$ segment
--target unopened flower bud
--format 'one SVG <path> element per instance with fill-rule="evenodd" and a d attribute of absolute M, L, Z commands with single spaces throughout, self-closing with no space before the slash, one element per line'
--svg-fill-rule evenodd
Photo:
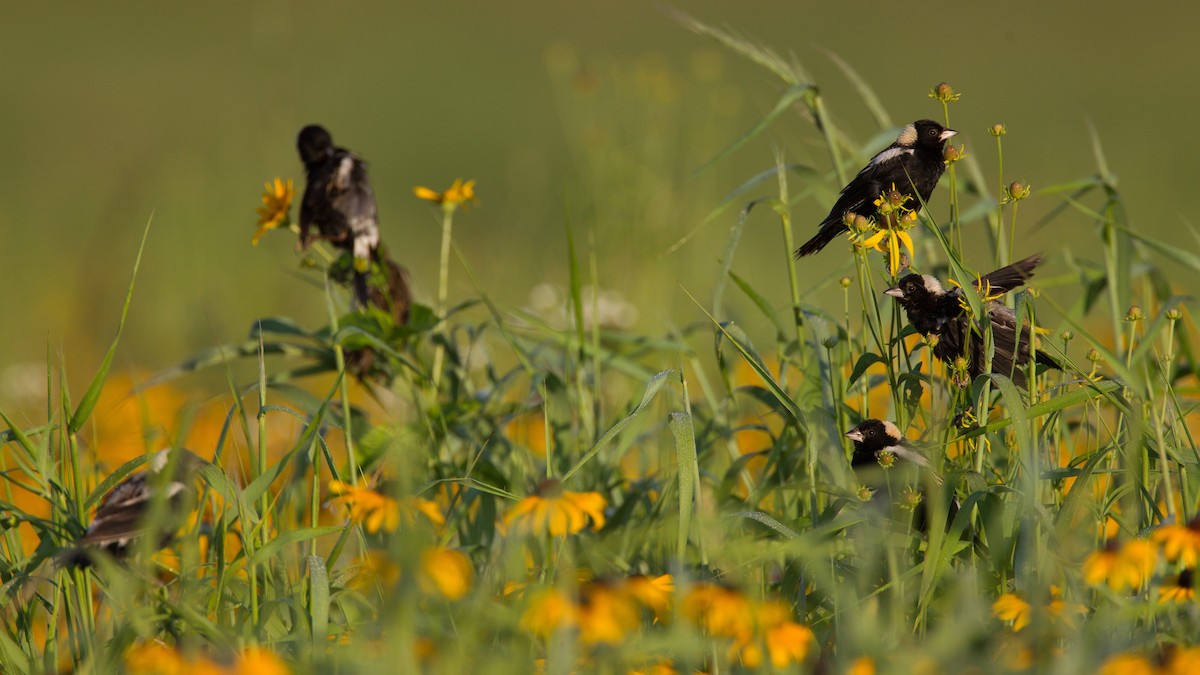
<path fill-rule="evenodd" d="M 943 103 L 958 100 L 961 94 L 956 93 L 951 85 L 946 82 L 941 82 L 933 88 L 929 96 Z"/>
<path fill-rule="evenodd" d="M 1085 356 L 1088 361 L 1095 363 L 1102 361 L 1103 357 L 1097 349 L 1093 348 L 1089 349 Z"/>
<path fill-rule="evenodd" d="M 1131 305 L 1124 319 L 1129 322 L 1137 322 L 1144 319 L 1144 315 L 1142 309 L 1137 305 Z"/>
<path fill-rule="evenodd" d="M 844 276 L 840 278 L 839 283 L 842 288 L 849 288 L 852 282 L 851 278 L 848 276 Z"/>
<path fill-rule="evenodd" d="M 1013 201 L 1017 201 L 1029 197 L 1031 190 L 1030 186 L 1024 184 L 1019 181 L 1014 181 L 1009 185 L 1007 190 L 1009 199 Z"/>
<path fill-rule="evenodd" d="M 997 123 L 992 125 L 989 129 L 989 133 L 995 137 L 1000 137 L 1006 134 L 1006 127 L 1001 123 Z"/>
<path fill-rule="evenodd" d="M 877 461 L 880 466 L 886 469 L 892 468 L 896 462 L 896 458 L 895 454 L 887 451 L 880 451 L 876 456 Z"/>
<path fill-rule="evenodd" d="M 1168 320 L 1173 321 L 1177 321 L 1182 318 L 1182 314 L 1178 308 L 1174 308 L 1174 307 L 1166 311 L 1165 315 Z"/>

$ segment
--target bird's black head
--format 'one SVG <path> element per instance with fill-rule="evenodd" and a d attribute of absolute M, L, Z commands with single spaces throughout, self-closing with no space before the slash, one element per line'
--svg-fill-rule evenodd
<path fill-rule="evenodd" d="M 854 442 L 855 450 L 851 465 L 874 462 L 876 454 L 885 448 L 896 446 L 903 440 L 903 435 L 895 424 L 889 421 L 874 419 L 867 419 L 844 435 Z"/>
<path fill-rule="evenodd" d="M 919 275 L 914 273 L 907 275 L 901 279 L 897 285 L 884 291 L 885 294 L 894 298 L 905 308 L 920 307 L 929 302 L 943 296 L 946 292 L 936 278 L 928 275 Z"/>
<path fill-rule="evenodd" d="M 945 141 L 956 134 L 955 130 L 946 128 L 937 122 L 925 119 L 916 121 L 903 128 L 897 139 L 897 143 L 903 147 L 929 149 L 940 152 Z"/>
<path fill-rule="evenodd" d="M 304 166 L 310 166 L 324 162 L 332 153 L 334 148 L 329 132 L 319 125 L 308 125 L 301 130 L 297 139 L 297 147 Z"/>

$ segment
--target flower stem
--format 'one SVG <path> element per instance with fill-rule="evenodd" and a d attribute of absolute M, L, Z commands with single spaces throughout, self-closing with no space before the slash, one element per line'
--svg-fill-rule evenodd
<path fill-rule="evenodd" d="M 449 262 L 452 234 L 454 204 L 443 205 L 442 235 L 439 274 L 439 283 L 436 312 L 439 320 L 439 327 L 445 319 L 446 303 L 448 294 Z M 444 340 L 437 345 L 435 352 L 432 377 L 435 391 L 440 384 L 443 363 L 445 355 L 445 342 Z"/>

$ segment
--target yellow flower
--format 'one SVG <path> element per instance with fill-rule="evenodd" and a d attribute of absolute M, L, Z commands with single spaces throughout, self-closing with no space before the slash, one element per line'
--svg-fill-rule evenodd
<path fill-rule="evenodd" d="M 628 594 L 646 607 L 654 612 L 656 619 L 661 620 L 668 616 L 672 597 L 675 591 L 674 581 L 672 575 L 665 574 L 654 578 L 638 575 L 628 578 L 625 583 L 625 589 Z"/>
<path fill-rule="evenodd" d="M 1140 587 L 1152 573 L 1157 555 L 1157 550 L 1150 541 L 1135 539 L 1120 545 L 1115 541 L 1110 541 L 1103 550 L 1094 552 L 1088 556 L 1083 565 L 1084 582 L 1094 586 L 1107 583 L 1112 590 L 1119 591 L 1129 588 L 1135 589 Z"/>
<path fill-rule="evenodd" d="M 520 620 L 521 628 L 536 636 L 545 638 L 562 629 L 577 625 L 579 620 L 579 611 L 571 599 L 555 588 L 546 588 L 533 595 L 526 610 Z"/>
<path fill-rule="evenodd" d="M 769 658 L 774 668 L 782 668 L 792 663 L 802 662 L 807 656 L 808 650 L 814 639 L 812 631 L 807 627 L 792 621 L 792 613 L 788 606 L 777 600 L 761 603 L 757 608 L 757 622 L 763 634 Z"/>
<path fill-rule="evenodd" d="M 1159 528 L 1152 534 L 1152 540 L 1161 545 L 1164 556 L 1168 562 L 1178 562 L 1189 568 L 1195 568 L 1200 561 L 1200 518 L 1195 518 L 1185 526 L 1170 525 Z"/>
<path fill-rule="evenodd" d="M 986 306 L 989 303 L 1003 297 L 1005 291 L 1001 290 L 993 291 L 990 285 L 990 282 L 977 275 L 976 281 L 974 285 L 982 304 Z M 974 313 L 965 295 L 959 295 L 958 302 L 961 310 L 966 317 L 973 317 Z M 949 279 L 948 283 L 956 287 L 963 288 L 955 279 Z"/>
<path fill-rule="evenodd" d="M 1031 605 L 1015 594 L 1005 593 L 992 604 L 993 614 L 999 619 L 1006 622 L 1011 622 L 1013 631 L 1018 632 L 1030 623 Z"/>
<path fill-rule="evenodd" d="M 229 675 L 288 675 L 292 671 L 279 656 L 267 650 L 255 647 L 251 647 L 244 651 L 235 668 L 229 671 Z"/>
<path fill-rule="evenodd" d="M 125 653 L 125 671 L 131 675 L 223 675 L 226 671 L 213 661 L 203 656 L 186 656 L 177 650 L 158 642 L 136 644 Z"/>
<path fill-rule="evenodd" d="M 478 203 L 474 189 L 475 183 L 474 179 L 469 180 L 455 179 L 452 185 L 445 192 L 439 193 L 427 187 L 421 186 L 414 187 L 414 193 L 418 198 L 430 201 L 451 210 L 461 205 Z"/>
<path fill-rule="evenodd" d="M 330 501 L 330 505 L 341 504 L 349 509 L 350 520 L 365 527 L 368 533 L 374 534 L 380 531 L 394 532 L 400 524 L 400 509 L 396 500 L 364 487 L 357 487 L 338 480 L 331 480 L 328 488 L 337 496 Z"/>
<path fill-rule="evenodd" d="M 876 232 L 872 235 L 854 243 L 861 248 L 873 248 L 888 255 L 889 271 L 894 277 L 901 268 L 901 244 L 907 249 L 909 261 L 913 258 L 913 241 L 907 231 L 915 225 L 917 218 L 917 211 L 905 205 L 912 199 L 911 195 L 901 194 L 893 184 L 890 190 L 882 193 L 874 202 L 879 214 L 879 222 L 871 221 L 871 225 L 876 228 Z M 855 233 L 852 229 L 852 238 L 866 233 Z"/>
<path fill-rule="evenodd" d="M 290 225 L 289 212 L 295 193 L 292 179 L 283 180 L 277 177 L 273 182 L 265 184 L 265 190 L 261 198 L 263 203 L 257 210 L 259 217 L 257 224 L 259 228 L 252 237 L 252 244 L 257 245 L 258 241 L 267 231 L 281 227 L 286 228 Z"/>
<path fill-rule="evenodd" d="M 564 536 L 582 531 L 590 518 L 593 531 L 604 527 L 605 519 L 603 511 L 607 502 L 599 492 L 578 493 L 564 490 L 558 480 L 549 479 L 542 482 L 534 494 L 522 500 L 506 514 L 505 522 L 516 530 L 528 533 L 545 532 L 555 536 Z"/>
<path fill-rule="evenodd" d="M 474 569 L 466 555 L 456 550 L 438 547 L 424 549 L 421 553 L 421 586 L 428 592 L 436 592 L 449 600 L 455 600 L 464 596 L 470 589 L 473 579 Z"/>
<path fill-rule="evenodd" d="M 1140 655 L 1124 653 L 1115 655 L 1106 660 L 1099 671 L 1099 675 L 1157 675 L 1158 669 L 1148 660 Z"/>
<path fill-rule="evenodd" d="M 846 671 L 846 675 L 875 675 L 876 669 L 873 659 L 864 656 L 856 659 L 849 665 Z"/>
<path fill-rule="evenodd" d="M 710 584 L 696 584 L 687 594 L 682 601 L 681 610 L 683 614 L 711 635 L 730 637 L 744 641 L 749 639 L 753 629 L 753 609 L 749 600 L 736 589 Z"/>
<path fill-rule="evenodd" d="M 640 624 L 640 615 L 639 610 L 632 596 L 608 584 L 598 582 L 589 584 L 581 590 L 581 597 L 578 607 L 578 623 L 580 630 L 580 640 L 586 644 L 618 644 L 624 640 L 627 634 L 636 629 Z"/>
<path fill-rule="evenodd" d="M 669 661 L 663 661 L 644 667 L 632 669 L 626 675 L 678 675 L 678 672 Z"/>
<path fill-rule="evenodd" d="M 1189 675 L 1200 672 L 1200 647 L 1188 647 L 1174 650 L 1169 656 L 1163 671 L 1167 675 Z"/>
<path fill-rule="evenodd" d="M 445 524 L 445 518 L 440 508 L 435 502 L 414 496 L 402 499 L 397 503 L 401 520 L 406 526 L 413 526 L 418 522 L 417 515 L 422 516 L 431 523 L 439 526 Z"/>
<path fill-rule="evenodd" d="M 1164 583 L 1159 590 L 1160 595 L 1158 600 L 1160 604 L 1172 603 L 1181 604 L 1193 602 L 1195 598 L 1194 579 L 1194 572 L 1192 568 L 1185 568 L 1172 582 Z"/>

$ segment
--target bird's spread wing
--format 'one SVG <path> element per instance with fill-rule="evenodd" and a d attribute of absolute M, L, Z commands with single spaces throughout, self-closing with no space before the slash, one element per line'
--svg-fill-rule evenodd
<path fill-rule="evenodd" d="M 1025 284 L 1026 280 L 1033 276 L 1035 268 L 1042 262 L 1041 256 L 1036 254 L 1027 258 L 1001 268 L 984 276 L 981 281 L 987 285 L 994 291 L 1001 291 L 1006 293 Z"/>

